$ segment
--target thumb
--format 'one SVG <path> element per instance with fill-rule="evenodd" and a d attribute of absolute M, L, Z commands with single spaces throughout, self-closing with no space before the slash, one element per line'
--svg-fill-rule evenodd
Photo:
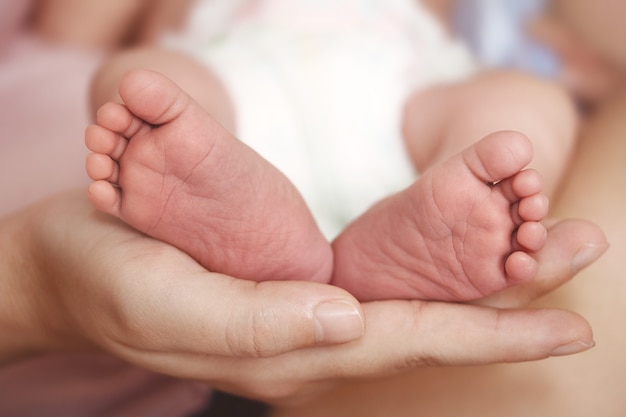
<path fill-rule="evenodd" d="M 580 219 L 569 219 L 563 220 L 551 219 L 545 222 L 548 229 L 548 239 L 544 248 L 532 255 L 540 266 L 536 279 L 523 285 L 514 286 L 477 301 L 478 304 L 501 308 L 523 307 L 539 297 L 552 291 L 571 279 L 581 270 L 596 260 L 605 252 L 609 245 L 604 233 L 596 224 Z"/>
<path fill-rule="evenodd" d="M 130 280 L 124 282 L 136 288 L 127 290 L 142 294 L 143 303 L 134 303 L 138 307 L 126 312 L 130 317 L 120 318 L 124 321 L 122 340 L 126 341 L 124 349 L 129 348 L 155 352 L 172 352 L 241 357 L 268 357 L 307 347 L 345 343 L 360 338 L 365 330 L 360 303 L 344 290 L 328 285 L 301 281 L 253 282 L 204 271 L 186 275 L 185 280 L 172 270 L 167 279 L 153 280 L 148 284 Z"/>
<path fill-rule="evenodd" d="M 346 343 L 360 338 L 364 332 L 364 322 L 360 304 L 348 293 L 336 287 L 308 282 L 284 281 L 254 283 L 247 281 L 236 280 L 231 286 L 231 291 L 215 309 L 213 314 L 217 317 L 228 317 L 216 326 L 225 337 L 219 349 L 227 354 L 240 357 L 266 357 L 306 347 Z"/>

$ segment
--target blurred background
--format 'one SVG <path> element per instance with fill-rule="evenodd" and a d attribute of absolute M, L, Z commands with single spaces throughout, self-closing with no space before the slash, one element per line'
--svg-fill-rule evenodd
<path fill-rule="evenodd" d="M 222 19 L 233 8 L 245 6 L 246 0 L 218 2 L 207 0 L 0 0 L 0 153 L 11 156 L 0 167 L 4 213 L 34 201 L 82 178 L 87 183 L 82 167 L 85 153 L 82 138 L 91 113 L 87 101 L 90 79 L 108 53 L 135 45 L 158 44 L 165 35 L 184 30 L 190 36 L 210 36 L 221 29 Z M 582 108 L 590 107 L 609 92 L 626 60 L 624 19 L 626 2 L 615 0 L 588 1 L 584 0 L 423 0 L 447 28 L 464 42 L 483 66 L 513 68 L 534 73 L 563 84 L 576 96 Z M 45 168 L 46 178 L 32 177 L 29 167 Z"/>

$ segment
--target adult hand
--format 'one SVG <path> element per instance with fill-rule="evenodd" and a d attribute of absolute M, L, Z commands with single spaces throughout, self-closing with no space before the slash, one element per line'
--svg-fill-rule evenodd
<path fill-rule="evenodd" d="M 602 230 L 595 224 L 583 219 L 570 219 L 560 220 L 552 218 L 543 222 L 547 229 L 549 238 L 544 248 L 533 255 L 539 267 L 536 279 L 524 285 L 514 286 L 485 298 L 476 301 L 475 304 L 492 307 L 505 308 L 517 308 L 526 306 L 538 298 L 554 290 L 568 281 L 575 275 L 600 257 L 610 247 Z"/>
<path fill-rule="evenodd" d="M 80 193 L 58 196 L 14 218 L 2 235 L 19 242 L 19 254 L 5 255 L 9 245 L 2 245 L 3 256 L 8 256 L 1 283 L 7 302 L 0 306 L 1 333 L 15 335 L 0 342 L 5 359 L 20 353 L 53 349 L 103 349 L 145 368 L 175 376 L 205 381 L 218 388 L 270 402 L 283 403 L 301 400 L 343 379 L 383 376 L 425 365 L 465 365 L 532 360 L 583 350 L 593 344 L 589 323 L 573 313 L 554 310 L 502 310 L 480 306 L 414 301 L 390 301 L 359 304 L 348 294 L 337 287 L 305 282 L 249 282 L 206 271 L 185 254 L 168 245 L 145 236 L 108 217 L 94 212 Z"/>

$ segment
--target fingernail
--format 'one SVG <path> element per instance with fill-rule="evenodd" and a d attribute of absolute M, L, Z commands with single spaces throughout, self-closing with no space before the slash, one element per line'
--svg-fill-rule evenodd
<path fill-rule="evenodd" d="M 569 355 L 582 352 L 591 348 L 595 346 L 595 342 L 593 341 L 589 342 L 585 342 L 581 340 L 577 340 L 577 341 L 564 345 L 558 347 L 551 352 L 549 356 L 562 356 Z"/>
<path fill-rule="evenodd" d="M 350 303 L 345 301 L 331 301 L 321 303 L 314 308 L 314 315 L 316 326 L 316 338 L 318 343 L 329 344 L 346 343 L 360 338 L 364 332 L 364 324 L 360 312 L 357 307 Z"/>
<path fill-rule="evenodd" d="M 594 261 L 598 259 L 609 247 L 608 243 L 588 243 L 583 245 L 579 251 L 575 255 L 571 263 L 571 268 L 575 273 L 580 271 L 589 265 Z"/>

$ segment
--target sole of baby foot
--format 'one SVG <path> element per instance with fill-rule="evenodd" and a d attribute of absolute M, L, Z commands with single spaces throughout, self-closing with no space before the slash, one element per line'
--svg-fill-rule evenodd
<path fill-rule="evenodd" d="M 96 124 L 87 129 L 86 142 L 92 153 L 87 160 L 87 172 L 94 181 L 89 189 L 90 200 L 96 208 L 120 218 L 143 233 L 173 245 L 189 254 L 208 270 L 257 281 L 290 279 L 328 282 L 332 267 L 332 253 L 329 243 L 324 239 L 300 195 L 284 175 L 250 148 L 230 134 L 172 81 L 153 71 L 135 70 L 126 75 L 120 83 L 119 92 L 124 104 L 107 103 L 98 111 Z"/>
<path fill-rule="evenodd" d="M 497 132 L 488 136 L 459 154 L 425 172 L 420 179 L 407 189 L 380 202 L 351 224 L 333 243 L 335 258 L 333 283 L 346 289 L 362 300 L 398 298 L 452 301 L 466 301 L 482 298 L 508 287 L 533 280 L 539 267 L 531 253 L 542 248 L 546 240 L 546 231 L 540 222 L 548 213 L 547 198 L 541 194 L 542 182 L 538 172 L 524 169 L 532 159 L 532 145 L 526 137 L 516 132 Z"/>

